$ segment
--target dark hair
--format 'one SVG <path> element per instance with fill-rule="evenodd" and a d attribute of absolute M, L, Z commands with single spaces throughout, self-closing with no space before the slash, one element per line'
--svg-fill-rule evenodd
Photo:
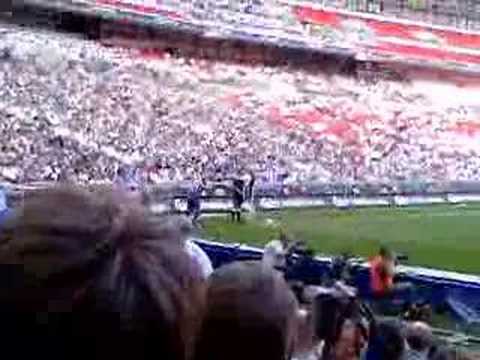
<path fill-rule="evenodd" d="M 393 259 L 393 254 L 391 250 L 384 246 L 381 246 L 379 250 L 379 255 L 385 258 L 389 259 Z"/>
<path fill-rule="evenodd" d="M 367 359 L 383 359 L 396 360 L 401 359 L 405 350 L 405 342 L 401 332 L 400 324 L 396 321 L 392 320 L 386 320 L 377 323 L 370 338 L 368 346 Z"/>
<path fill-rule="evenodd" d="M 109 357 L 117 359 L 148 358 L 184 359 L 189 358 L 194 332 L 197 327 L 203 295 L 197 270 L 178 242 L 170 239 L 163 230 L 162 222 L 149 217 L 142 207 L 125 205 L 114 193 L 90 193 L 83 190 L 63 187 L 42 191 L 25 201 L 23 207 L 17 210 L 1 236 L 0 262 L 3 286 L 0 291 L 0 306 L 3 324 L 14 341 L 16 337 L 36 351 L 38 355 L 50 358 L 94 358 Z"/>
<path fill-rule="evenodd" d="M 431 329 L 426 324 L 419 322 L 415 322 L 413 323 L 408 323 L 405 328 L 405 338 L 410 348 L 416 351 L 425 351 L 431 348 L 433 344 L 433 335 Z"/>
<path fill-rule="evenodd" d="M 280 273 L 270 268 L 263 267 L 259 262 L 242 262 L 230 264 L 219 269 L 212 274 L 208 290 L 206 311 L 204 321 L 198 339 L 195 356 L 195 360 L 221 360 L 225 359 L 234 360 L 256 359 L 283 360 L 291 356 L 293 352 L 297 329 L 297 302 Z"/>

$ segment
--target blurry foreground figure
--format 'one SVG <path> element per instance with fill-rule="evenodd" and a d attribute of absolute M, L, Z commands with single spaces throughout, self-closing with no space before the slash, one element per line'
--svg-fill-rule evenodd
<path fill-rule="evenodd" d="M 433 334 L 431 328 L 427 324 L 420 322 L 414 322 L 410 323 L 407 323 L 405 330 L 405 338 L 407 342 L 407 349 L 406 353 L 405 360 L 427 360 L 432 346 L 433 346 L 434 339 Z"/>
<path fill-rule="evenodd" d="M 111 193 L 89 193 L 82 190 L 66 188 L 55 188 L 43 191 L 26 200 L 21 208 L 17 209 L 0 236 L 0 275 L 0 307 L 2 322 L 4 347 L 18 358 L 26 358 L 31 348 L 38 357 L 49 359 L 185 359 L 189 358 L 203 303 L 204 290 L 196 267 L 177 240 L 172 239 L 158 220 L 153 221 L 140 206 L 127 206 Z"/>
<path fill-rule="evenodd" d="M 203 279 L 207 279 L 213 272 L 213 266 L 211 260 L 202 248 L 193 241 L 194 226 L 191 220 L 184 216 L 172 216 L 168 222 L 173 233 L 177 233 L 180 237 L 179 241 L 183 244 L 184 248 L 193 261 L 198 265 Z"/>
<path fill-rule="evenodd" d="M 379 322 L 375 328 L 375 333 L 370 335 L 367 351 L 364 360 L 402 360 L 405 353 L 405 340 L 401 332 L 400 325 L 397 321 L 391 320 Z"/>
<path fill-rule="evenodd" d="M 273 240 L 265 245 L 262 257 L 262 264 L 266 267 L 281 270 L 285 268 L 287 263 L 286 260 L 287 253 L 288 243 L 284 238 L 279 240 Z"/>
<path fill-rule="evenodd" d="M 207 305 L 206 312 L 196 349 L 195 360 L 267 360 L 283 360 L 290 359 L 294 351 L 297 333 L 298 307 L 295 297 L 288 287 L 281 274 L 270 268 L 266 268 L 257 262 L 238 262 L 221 267 L 211 275 L 207 296 Z"/>
<path fill-rule="evenodd" d="M 323 343 L 317 339 L 314 332 L 314 328 L 312 312 L 305 308 L 300 308 L 297 314 L 298 320 L 298 328 L 296 344 L 295 355 L 294 360 L 316 360 L 321 357 L 323 348 Z"/>
<path fill-rule="evenodd" d="M 333 350 L 333 356 L 330 358 L 333 360 L 359 360 L 361 352 L 366 344 L 367 339 L 363 336 L 358 327 L 355 323 L 347 319 L 342 326 Z"/>
<path fill-rule="evenodd" d="M 264 250 L 262 257 L 262 262 L 264 266 L 274 268 L 281 271 L 285 271 L 288 264 L 288 258 L 295 253 L 303 255 L 309 251 L 306 247 L 306 244 L 302 241 L 294 241 L 288 237 L 288 236 L 284 231 L 280 231 L 279 235 L 278 240 L 273 240 L 269 242 L 265 245 Z"/>

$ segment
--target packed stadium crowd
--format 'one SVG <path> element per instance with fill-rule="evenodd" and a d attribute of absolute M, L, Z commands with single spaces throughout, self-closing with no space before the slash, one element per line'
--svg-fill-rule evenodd
<path fill-rule="evenodd" d="M 261 181 L 266 173 L 273 177 L 282 176 L 293 183 L 309 181 L 332 182 L 423 179 L 430 180 L 479 180 L 479 147 L 475 139 L 478 129 L 470 120 L 469 109 L 444 98 L 438 99 L 421 92 L 408 82 L 372 81 L 282 67 L 251 66 L 177 57 L 165 54 L 152 60 L 131 49 L 110 48 L 69 35 L 2 25 L 0 106 L 2 145 L 0 156 L 0 180 L 17 183 L 71 179 L 81 183 L 113 179 L 118 167 L 126 165 L 141 169 L 149 182 L 178 181 L 201 176 L 208 179 L 241 170 L 257 173 Z"/>
<path fill-rule="evenodd" d="M 315 291 L 309 301 L 300 302 L 280 272 L 265 261 L 247 261 L 230 263 L 213 270 L 209 258 L 193 240 L 192 226 L 186 218 L 171 216 L 156 217 L 122 190 L 97 190 L 93 192 L 63 185 L 38 192 L 27 199 L 2 222 L 0 234 L 0 262 L 3 288 L 0 292 L 0 309 L 5 330 L 3 348 L 21 358 L 28 356 L 34 348 L 37 356 L 59 359 L 72 358 L 76 359 L 114 357 L 118 359 L 142 358 L 193 359 L 258 359 L 283 360 L 287 359 L 372 360 L 422 359 L 447 360 L 475 359 L 460 351 L 446 347 L 435 339 L 429 326 L 421 322 L 402 323 L 398 320 L 368 320 L 333 306 L 331 299 L 319 305 Z M 19 341 L 29 346 L 18 346 Z"/>
<path fill-rule="evenodd" d="M 216 179 L 247 171 L 267 181 L 278 176 L 294 183 L 321 181 L 325 182 L 421 179 L 458 179 L 479 180 L 480 149 L 474 140 L 476 129 L 467 124 L 469 111 L 453 102 L 434 100 L 405 82 L 374 81 L 303 71 L 285 66 L 280 68 L 215 62 L 179 57 L 166 53 L 150 58 L 133 49 L 111 48 L 74 36 L 1 24 L 0 29 L 0 133 L 2 137 L 0 156 L 0 182 L 23 184 L 40 181 L 54 182 L 68 180 L 81 184 L 114 179 L 124 168 L 137 168 L 148 183 L 176 182 L 192 179 Z M 301 305 L 281 273 L 264 262 L 237 262 L 214 269 L 210 260 L 196 242 L 190 222 L 184 218 L 154 215 L 123 188 L 86 190 L 63 184 L 28 196 L 15 210 L 8 209 L 6 195 L 0 190 L 0 264 L 5 287 L 0 291 L 0 309 L 5 330 L 3 348 L 17 357 L 27 357 L 34 348 L 37 356 L 52 358 L 155 358 L 204 360 L 237 359 L 330 359 L 334 360 L 375 359 L 471 359 L 466 353 L 438 345 L 428 324 L 381 320 L 367 324 L 357 317 L 328 320 L 311 301 Z M 459 130 L 469 133 L 458 142 Z"/>

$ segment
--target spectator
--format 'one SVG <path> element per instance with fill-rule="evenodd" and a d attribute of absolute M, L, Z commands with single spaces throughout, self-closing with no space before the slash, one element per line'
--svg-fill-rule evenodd
<path fill-rule="evenodd" d="M 241 262 L 227 265 L 218 269 L 212 274 L 208 291 L 206 313 L 196 350 L 196 360 L 213 360 L 228 359 L 232 360 L 259 359 L 282 360 L 291 358 L 295 347 L 295 341 L 297 334 L 297 316 L 298 306 L 294 296 L 280 274 L 255 262 Z"/>
<path fill-rule="evenodd" d="M 401 332 L 400 325 L 395 321 L 383 321 L 378 323 L 374 331 L 370 336 L 365 358 L 367 360 L 382 360 L 386 359 L 393 360 L 400 360 L 404 356 L 405 348 L 405 340 Z"/>
<path fill-rule="evenodd" d="M 299 322 L 298 329 L 298 333 L 296 343 L 295 360 L 315 360 L 321 357 L 322 352 L 323 348 L 323 342 L 318 340 L 315 335 L 314 328 L 312 312 L 303 308 L 299 310 L 298 315 Z"/>
<path fill-rule="evenodd" d="M 431 328 L 427 324 L 420 322 L 414 322 L 412 323 L 407 323 L 405 330 L 405 338 L 407 342 L 406 360 L 427 360 L 430 350 L 433 345 L 433 334 Z"/>
<path fill-rule="evenodd" d="M 285 184 L 290 188 L 301 188 L 312 180 L 324 183 L 377 182 L 379 178 L 388 183 L 408 181 L 480 180 L 480 147 L 472 139 L 478 131 L 474 109 L 462 103 L 468 96 L 458 96 L 458 102 L 439 103 L 434 89 L 430 91 L 407 81 L 380 80 L 372 84 L 360 84 L 355 78 L 338 75 L 328 77 L 321 73 L 322 63 L 317 63 L 315 74 L 286 67 L 247 66 L 239 64 L 166 57 L 155 62 L 131 55 L 134 51 L 105 48 L 98 44 L 63 34 L 2 25 L 2 45 L 11 56 L 1 60 L 0 131 L 2 135 L 0 181 L 19 183 L 38 181 L 55 181 L 67 175 L 77 182 L 113 181 L 117 167 L 149 161 L 166 165 L 160 181 L 179 181 L 204 176 L 208 181 L 219 175 L 224 177 L 244 168 L 255 168 L 255 187 L 262 188 L 270 177 L 274 189 L 280 174 L 288 174 Z M 231 84 L 229 94 L 225 94 L 224 82 Z"/>
<path fill-rule="evenodd" d="M 287 262 L 287 256 L 288 246 L 289 242 L 287 236 L 280 236 L 280 240 L 273 240 L 265 245 L 262 257 L 262 264 L 266 267 L 274 268 L 280 270 L 285 269 Z"/>
<path fill-rule="evenodd" d="M 207 280 L 213 271 L 212 263 L 210 259 L 203 249 L 192 240 L 194 229 L 192 222 L 187 218 L 183 216 L 175 216 L 170 219 L 170 226 L 173 232 L 177 232 L 180 237 L 180 241 L 184 244 L 184 247 L 188 254 L 195 263 L 198 264 L 200 269 L 202 278 Z"/>
<path fill-rule="evenodd" d="M 334 347 L 332 360 L 358 360 L 366 344 L 366 339 L 361 333 L 358 326 L 352 321 L 346 320 L 343 324 Z"/>
<path fill-rule="evenodd" d="M 1 235 L 0 264 L 3 276 L 0 297 L 5 346 L 12 346 L 11 351 L 21 358 L 34 349 L 37 356 L 53 359 L 86 359 L 91 358 L 140 359 L 188 359 L 201 313 L 204 293 L 201 280 L 196 272 L 195 267 L 178 242 L 172 239 L 159 220 L 150 218 L 145 210 L 134 204 L 126 204 L 111 193 L 89 193 L 83 190 L 67 188 L 56 188 L 43 191 L 26 200 L 10 219 Z M 25 346 L 18 346 L 19 338 Z"/>

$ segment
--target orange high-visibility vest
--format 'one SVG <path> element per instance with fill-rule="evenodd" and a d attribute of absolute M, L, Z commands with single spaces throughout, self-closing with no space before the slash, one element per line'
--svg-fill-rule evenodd
<path fill-rule="evenodd" d="M 381 256 L 377 256 L 370 261 L 370 288 L 374 294 L 384 294 L 390 290 L 393 286 L 393 276 L 387 272 L 385 268 L 386 266 L 384 260 Z"/>

